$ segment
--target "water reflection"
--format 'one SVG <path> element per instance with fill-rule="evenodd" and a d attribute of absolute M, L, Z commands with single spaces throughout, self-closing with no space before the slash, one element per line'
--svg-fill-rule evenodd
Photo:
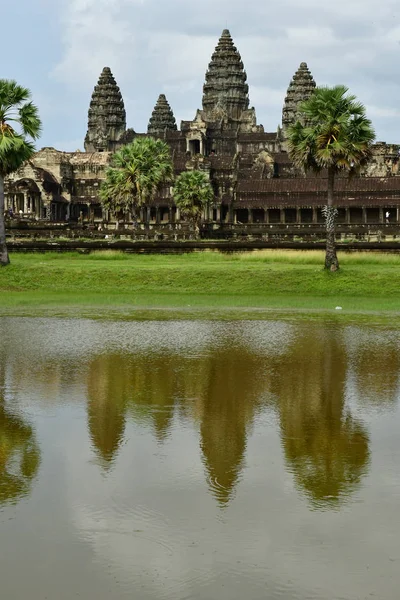
<path fill-rule="evenodd" d="M 314 507 L 322 508 L 339 506 L 357 487 L 369 464 L 369 437 L 363 423 L 354 418 L 346 404 L 346 384 L 348 373 L 348 360 L 345 341 L 341 330 L 320 327 L 316 330 L 303 330 L 278 351 L 268 345 L 268 336 L 262 352 L 238 336 L 197 355 L 177 355 L 173 352 L 115 355 L 104 354 L 91 360 L 88 370 L 88 414 L 91 439 L 105 464 L 111 462 L 123 438 L 127 409 L 138 423 L 150 423 L 158 442 L 168 438 L 175 414 L 194 420 L 199 426 L 200 444 L 211 492 L 221 506 L 229 503 L 243 468 L 248 434 L 258 411 L 271 409 L 273 394 L 280 419 L 282 445 L 289 468 L 293 474 L 299 490 L 305 492 Z"/>
<path fill-rule="evenodd" d="M 286 459 L 299 489 L 304 491 L 315 508 L 336 507 L 357 488 L 369 465 L 369 436 L 363 423 L 354 418 L 349 409 L 345 407 L 345 392 L 347 369 L 346 347 L 340 329 L 321 328 L 317 330 L 303 331 L 289 348 L 283 359 L 275 365 L 272 388 L 276 395 L 280 419 L 282 442 Z"/>
<path fill-rule="evenodd" d="M 22 325 L 4 321 L 0 349 L 10 383 L 27 395 L 32 388 L 43 406 L 53 405 L 62 397 L 79 404 L 86 395 L 87 422 L 90 439 L 101 469 L 113 469 L 124 439 L 128 419 L 151 432 L 161 446 L 174 435 L 174 428 L 190 427 L 198 441 L 209 489 L 220 506 L 227 506 L 233 497 L 245 465 L 248 438 L 258 415 L 275 413 L 279 418 L 281 443 L 288 470 L 292 473 L 298 490 L 317 508 L 336 508 L 357 489 L 369 467 L 369 436 L 365 425 L 355 414 L 350 398 L 356 403 L 383 407 L 396 404 L 399 386 L 400 356 L 396 331 L 392 336 L 365 328 L 343 327 L 326 324 L 239 323 L 231 324 L 150 323 L 110 324 L 86 322 L 79 324 L 79 348 L 76 344 L 77 328 L 64 321 L 54 327 L 46 345 L 47 330 L 27 321 Z M 21 472 L 34 477 L 39 459 L 33 429 L 19 417 L 7 410 L 2 402 L 1 418 L 2 440 L 13 439 L 15 449 L 25 447 L 25 458 L 21 463 Z M 13 460 L 10 441 L 2 441 L 2 490 Z"/>
<path fill-rule="evenodd" d="M 243 467 L 248 434 L 252 426 L 257 409 L 260 405 L 265 384 L 260 363 L 265 362 L 265 358 L 260 360 L 256 353 L 251 352 L 241 344 L 231 344 L 229 353 L 218 351 L 202 361 L 200 372 L 202 387 L 197 397 L 197 413 L 200 423 L 201 446 L 211 491 L 221 505 L 227 504 L 230 500 Z"/>
<path fill-rule="evenodd" d="M 101 600 L 130 598 L 137 588 L 142 599 L 260 597 L 329 600 L 333 588 L 339 598 L 396 597 L 399 526 L 396 519 L 400 495 L 398 426 L 400 421 L 398 391 L 400 331 L 374 331 L 372 327 L 338 326 L 333 323 L 276 321 L 252 323 L 149 323 L 0 319 L 0 514 L 1 538 L 7 548 L 0 565 L 1 589 L 5 598 L 82 597 Z M 9 506 L 34 490 L 35 494 L 17 507 Z M 39 451 L 43 457 L 38 478 Z"/>
<path fill-rule="evenodd" d="M 0 506 L 8 502 L 15 502 L 30 492 L 32 482 L 38 471 L 40 460 L 40 451 L 33 428 L 18 415 L 7 410 L 1 391 L 0 392 Z"/>
<path fill-rule="evenodd" d="M 352 328 L 347 331 L 347 345 L 349 352 L 349 366 L 354 379 L 357 397 L 364 403 L 371 405 L 378 409 L 395 407 L 399 392 L 400 360 L 400 350 L 398 336 L 389 331 L 364 330 Z"/>
<path fill-rule="evenodd" d="M 89 363 L 87 371 L 87 393 L 88 397 L 87 412 L 89 433 L 94 447 L 104 468 L 108 469 L 115 457 L 123 438 L 125 428 L 127 404 L 131 388 L 129 364 L 119 355 L 100 355 Z"/>
<path fill-rule="evenodd" d="M 211 492 L 221 505 L 228 503 L 243 466 L 248 431 L 252 424 L 264 384 L 258 355 L 249 351 L 241 344 L 235 344 L 228 354 L 218 348 L 194 357 L 189 356 L 177 357 L 175 353 L 123 355 L 104 354 L 93 359 L 88 366 L 88 422 L 91 440 L 105 467 L 111 464 L 123 439 L 127 411 L 140 424 L 150 424 L 156 438 L 160 444 L 169 437 L 175 415 L 198 423 L 200 435 L 200 444 Z"/>

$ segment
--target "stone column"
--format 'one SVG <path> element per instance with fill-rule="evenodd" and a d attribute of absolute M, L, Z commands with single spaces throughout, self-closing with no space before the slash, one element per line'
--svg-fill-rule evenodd
<path fill-rule="evenodd" d="M 269 224 L 269 211 L 268 209 L 264 209 L 264 223 Z"/>
<path fill-rule="evenodd" d="M 237 212 L 235 209 L 233 212 L 233 220 L 234 224 L 237 224 Z"/>
<path fill-rule="evenodd" d="M 216 220 L 217 222 L 221 222 L 221 208 L 219 205 L 216 210 Z"/>
<path fill-rule="evenodd" d="M 397 224 L 399 222 L 400 210 L 398 207 L 396 210 L 396 220 Z"/>
<path fill-rule="evenodd" d="M 149 206 L 145 209 L 147 213 L 146 221 L 147 219 L 147 224 L 150 224 L 151 216 L 151 207 Z"/>
<path fill-rule="evenodd" d="M 300 208 L 296 208 L 296 222 L 297 224 L 301 223 L 301 212 Z"/>
<path fill-rule="evenodd" d="M 27 193 L 24 192 L 23 197 L 23 210 L 24 214 L 27 214 L 28 212 L 28 200 Z"/>
<path fill-rule="evenodd" d="M 280 212 L 280 223 L 284 224 L 285 222 L 285 209 L 282 209 L 281 207 Z"/>
<path fill-rule="evenodd" d="M 351 217 L 350 212 L 350 208 L 346 207 L 345 210 L 345 220 L 347 224 L 350 224 L 351 220 L 350 217 Z"/>
<path fill-rule="evenodd" d="M 160 224 L 160 208 L 158 207 L 156 207 L 156 224 Z"/>
<path fill-rule="evenodd" d="M 318 217 L 317 208 L 313 207 L 312 210 L 312 223 L 315 224 L 318 222 Z"/>
<path fill-rule="evenodd" d="M 365 207 L 362 207 L 362 220 L 363 224 L 367 224 L 367 211 Z"/>
<path fill-rule="evenodd" d="M 379 223 L 382 224 L 384 223 L 384 215 L 383 208 L 379 208 Z"/>
<path fill-rule="evenodd" d="M 175 219 L 178 223 L 181 219 L 180 212 L 180 210 L 177 206 L 176 211 Z"/>
<path fill-rule="evenodd" d="M 248 223 L 252 224 L 254 221 L 253 209 L 249 208 L 248 211 Z"/>

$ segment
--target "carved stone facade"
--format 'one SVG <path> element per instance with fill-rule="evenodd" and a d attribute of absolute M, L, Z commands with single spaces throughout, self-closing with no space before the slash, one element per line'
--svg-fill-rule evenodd
<path fill-rule="evenodd" d="M 322 219 L 320 210 L 326 201 L 326 181 L 323 176 L 303 175 L 295 169 L 286 152 L 285 129 L 295 120 L 299 103 L 309 97 L 316 85 L 306 63 L 301 63 L 290 83 L 283 105 L 282 126 L 272 133 L 257 124 L 255 109 L 250 107 L 247 78 L 243 63 L 228 30 L 223 30 L 205 76 L 202 109 L 197 110 L 193 121 L 183 121 L 178 131 L 172 110 L 165 96 L 160 96 L 150 118 L 147 134 L 138 134 L 132 129 L 127 129 L 125 110 L 121 93 L 109 68 L 104 68 L 92 96 L 88 117 L 88 129 L 85 140 L 85 152 L 68 153 L 45 147 L 6 181 L 6 207 L 21 216 L 39 219 L 108 221 L 109 215 L 101 209 L 98 191 L 113 152 L 137 136 L 150 135 L 166 140 L 171 149 L 176 175 L 188 169 L 200 169 L 207 173 L 214 189 L 215 199 L 206 218 L 217 226 L 251 223 L 266 226 L 276 223 L 317 223 Z M 385 213 L 389 211 L 391 221 L 400 222 L 400 180 L 399 163 L 400 145 L 380 143 L 374 145 L 374 158 L 360 176 L 349 179 L 343 176 L 337 180 L 336 202 L 339 208 L 339 222 L 356 223 L 383 222 Z M 170 184 L 164 186 L 150 204 L 141 211 L 140 219 L 145 222 L 166 222 L 179 220 L 179 213 L 174 206 Z"/>
<path fill-rule="evenodd" d="M 109 67 L 105 67 L 102 72 L 93 92 L 88 115 L 88 130 L 85 139 L 85 152 L 95 152 L 112 151 L 116 149 L 118 143 L 124 135 L 126 131 L 126 114 L 122 97 L 119 87 L 118 87 Z"/>
<path fill-rule="evenodd" d="M 316 84 L 311 73 L 310 72 L 306 63 L 302 62 L 299 68 L 296 72 L 291 81 L 285 99 L 282 115 L 282 126 L 284 131 L 297 120 L 297 115 L 299 104 L 309 98 L 313 92 L 316 86 Z"/>
<path fill-rule="evenodd" d="M 165 131 L 177 131 L 177 127 L 175 118 L 170 106 L 164 94 L 160 94 L 148 125 L 148 134 L 151 136 L 162 136 Z"/>

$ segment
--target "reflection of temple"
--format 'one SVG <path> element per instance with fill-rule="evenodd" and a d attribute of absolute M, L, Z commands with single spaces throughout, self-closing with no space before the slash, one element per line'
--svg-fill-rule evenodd
<path fill-rule="evenodd" d="M 131 392 L 129 376 L 129 370 L 125 362 L 117 355 L 102 355 L 91 361 L 88 367 L 87 382 L 88 404 L 87 410 L 88 414 L 88 425 L 91 438 L 95 449 L 102 460 L 103 465 L 107 466 L 115 457 L 124 435 L 127 403 Z"/>
<path fill-rule="evenodd" d="M 199 422 L 202 451 L 211 491 L 222 505 L 229 501 L 243 466 L 247 435 L 252 423 L 261 391 L 261 378 L 254 374 L 259 370 L 259 358 L 241 347 L 233 349 L 228 356 L 224 353 L 213 352 L 209 355 L 193 358 L 179 358 L 174 354 L 101 355 L 90 362 L 88 374 L 88 424 L 91 438 L 95 448 L 106 466 L 115 458 L 123 438 L 127 413 L 138 423 L 149 425 L 158 441 L 162 442 L 168 437 L 175 413 Z"/>
<path fill-rule="evenodd" d="M 315 507 L 336 506 L 344 498 L 354 491 L 367 469 L 369 461 L 369 439 L 362 423 L 357 421 L 345 407 L 345 388 L 347 365 L 344 342 L 339 333 L 326 329 L 326 335 L 317 335 L 312 331 L 298 338 L 285 355 L 284 360 L 275 367 L 272 388 L 277 397 L 281 426 L 281 433 L 286 459 L 299 488 L 304 491 Z"/>
<path fill-rule="evenodd" d="M 257 355 L 249 352 L 243 347 L 233 346 L 229 353 L 211 355 L 204 364 L 202 369 L 203 389 L 197 400 L 200 423 L 201 447 L 212 493 L 221 505 L 227 504 L 230 500 L 243 467 L 248 436 L 267 381 L 257 375 L 260 364 Z"/>
<path fill-rule="evenodd" d="M 176 174 L 188 169 L 199 168 L 209 175 L 215 194 L 214 203 L 205 217 L 217 229 L 223 230 L 241 223 L 262 229 L 271 225 L 304 223 L 309 225 L 322 222 L 321 206 L 325 205 L 326 185 L 324 177 L 304 176 L 293 168 L 286 151 L 285 130 L 296 118 L 298 104 L 312 93 L 315 82 L 306 64 L 302 62 L 291 80 L 283 105 L 282 126 L 272 132 L 267 132 L 256 121 L 255 109 L 250 107 L 247 78 L 243 63 L 228 31 L 224 29 L 205 75 L 202 106 L 192 121 L 183 121 L 179 131 L 168 100 L 161 94 L 150 118 L 147 135 L 164 138 L 171 148 Z M 6 207 L 27 217 L 53 220 L 107 220 L 110 216 L 100 207 L 98 191 L 112 152 L 141 135 L 127 128 L 123 98 L 110 69 L 105 67 L 91 98 L 84 152 L 64 152 L 45 147 L 6 181 Z M 379 142 L 374 147 L 374 158 L 362 176 L 350 179 L 343 177 L 337 181 L 337 204 L 339 208 L 338 223 L 349 224 L 384 223 L 384 212 L 389 211 L 389 221 L 400 222 L 399 145 L 389 145 Z M 174 205 L 169 184 L 162 188 L 155 200 L 141 209 L 140 222 L 154 224 L 180 222 L 180 216 Z"/>

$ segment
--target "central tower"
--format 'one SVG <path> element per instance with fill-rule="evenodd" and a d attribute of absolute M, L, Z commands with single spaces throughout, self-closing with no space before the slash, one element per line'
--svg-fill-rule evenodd
<path fill-rule="evenodd" d="M 247 77 L 241 57 L 233 42 L 229 30 L 224 29 L 213 54 L 206 74 L 202 102 L 205 120 L 214 121 L 222 116 L 240 122 L 243 112 L 249 109 L 249 101 Z"/>
<path fill-rule="evenodd" d="M 202 109 L 198 110 L 193 121 L 181 121 L 181 132 L 185 136 L 187 153 L 193 156 L 198 154 L 207 156 L 216 154 L 234 156 L 237 151 L 237 136 L 241 133 L 263 133 L 263 125 L 257 125 L 256 115 L 254 107 L 249 108 L 249 88 L 247 82 L 247 77 L 241 57 L 233 42 L 229 30 L 224 29 L 211 58 L 206 74 L 203 89 Z"/>

